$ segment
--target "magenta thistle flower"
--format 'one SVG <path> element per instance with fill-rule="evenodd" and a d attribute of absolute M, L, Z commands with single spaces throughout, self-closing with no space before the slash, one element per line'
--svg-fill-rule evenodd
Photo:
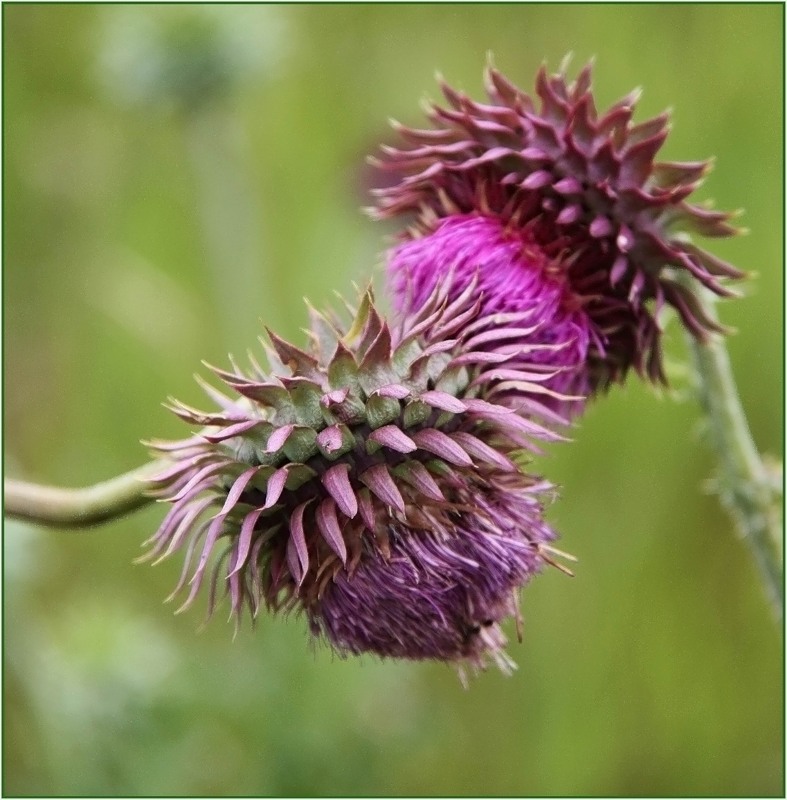
<path fill-rule="evenodd" d="M 490 66 L 485 73 L 489 103 L 479 103 L 441 83 L 449 107 L 432 106 L 428 114 L 434 129 L 416 130 L 393 123 L 408 144 L 401 149 L 386 147 L 379 167 L 401 177 L 397 184 L 377 191 L 379 205 L 370 212 L 379 219 L 407 214 L 412 220 L 404 241 L 390 253 L 389 272 L 400 305 L 418 305 L 441 275 L 451 270 L 458 276 L 454 290 L 460 291 L 478 271 L 486 313 L 528 311 L 542 324 L 518 340 L 522 344 L 553 344 L 538 361 L 560 371 L 544 385 L 561 393 L 590 395 L 623 378 L 631 367 L 652 380 L 664 382 L 657 315 L 664 303 L 673 306 L 690 332 L 701 340 L 719 325 L 705 315 L 693 294 L 673 279 L 675 271 L 684 270 L 717 295 L 733 295 L 719 279 L 742 277 L 743 273 L 690 242 L 688 232 L 717 238 L 735 233 L 729 215 L 687 201 L 708 170 L 711 162 L 657 162 L 656 157 L 667 136 L 668 114 L 636 124 L 631 123 L 638 91 L 625 97 L 598 115 L 591 90 L 590 64 L 569 84 L 563 71 L 550 77 L 543 66 L 536 77 L 537 102 Z M 574 414 L 582 404 L 547 399 L 552 407 Z"/>
<path fill-rule="evenodd" d="M 236 395 L 232 398 L 205 386 L 221 411 L 204 413 L 173 400 L 172 409 L 186 421 L 204 428 L 185 441 L 151 443 L 168 463 L 152 481 L 154 493 L 173 504 L 144 558 L 163 558 L 186 547 L 185 566 L 175 594 L 191 584 L 182 609 L 191 605 L 203 584 L 209 584 L 209 613 L 214 609 L 220 589 L 229 594 L 232 613 L 238 622 L 246 607 L 254 618 L 263 605 L 272 611 L 303 610 L 313 632 L 342 653 L 372 652 L 384 657 L 439 660 L 480 667 L 490 658 L 507 668 L 499 622 L 517 612 L 516 593 L 551 557 L 554 534 L 542 517 L 542 504 L 552 487 L 520 470 L 522 450 L 534 449 L 533 439 L 559 439 L 551 430 L 531 420 L 534 407 L 516 413 L 495 401 L 506 381 L 523 381 L 535 389 L 544 376 L 509 367 L 505 330 L 496 346 L 479 311 L 478 286 L 473 280 L 453 299 L 449 280 L 443 280 L 416 311 L 405 313 L 393 330 L 379 315 L 367 291 L 349 326 L 311 310 L 311 347 L 305 352 L 271 334 L 270 375 L 252 360 L 251 371 L 214 369 Z"/>

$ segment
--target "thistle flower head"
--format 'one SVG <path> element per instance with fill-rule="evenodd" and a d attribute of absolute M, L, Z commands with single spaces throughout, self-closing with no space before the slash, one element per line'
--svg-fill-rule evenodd
<path fill-rule="evenodd" d="M 169 463 L 152 481 L 153 492 L 173 505 L 151 543 L 147 558 L 161 558 L 186 547 L 185 566 L 175 594 L 191 583 L 183 608 L 190 606 L 204 582 L 210 586 L 209 611 L 214 609 L 220 588 L 229 593 L 232 613 L 238 621 L 246 607 L 254 618 L 260 609 L 305 611 L 314 634 L 326 638 L 337 651 L 416 659 L 432 658 L 479 667 L 490 657 L 507 667 L 499 621 L 516 612 L 516 592 L 549 558 L 548 542 L 555 536 L 542 517 L 542 501 L 552 487 L 520 471 L 522 449 L 534 449 L 533 440 L 559 438 L 533 417 L 550 415 L 535 402 L 516 411 L 496 401 L 508 382 L 525 382 L 537 389 L 542 375 L 508 367 L 509 349 L 504 332 L 495 349 L 475 280 L 454 297 L 449 279 L 440 282 L 416 311 L 406 312 L 393 328 L 381 318 L 368 291 L 348 324 L 311 310 L 310 347 L 304 351 L 270 333 L 269 372 L 251 359 L 251 369 L 214 370 L 233 392 L 233 398 L 205 386 L 221 410 L 205 413 L 173 400 L 174 413 L 202 429 L 185 441 L 150 443 Z"/>
<path fill-rule="evenodd" d="M 379 167 L 401 177 L 398 183 L 378 191 L 377 219 L 407 214 L 411 222 L 403 243 L 390 253 L 392 285 L 404 304 L 403 275 L 425 293 L 447 269 L 467 275 L 479 272 L 487 310 L 528 310 L 540 306 L 545 325 L 522 342 L 563 342 L 557 364 L 577 363 L 571 380 L 565 368 L 557 381 L 575 392 L 594 392 L 624 378 L 631 366 L 654 381 L 664 381 L 657 314 L 664 303 L 674 306 L 688 330 L 701 339 L 719 326 L 705 315 L 695 297 L 672 278 L 675 270 L 685 270 L 715 294 L 730 295 L 720 279 L 743 277 L 740 271 L 690 242 L 687 233 L 716 237 L 735 234 L 729 215 L 687 201 L 708 170 L 711 162 L 658 162 L 656 157 L 668 134 L 667 113 L 637 124 L 631 122 L 639 92 L 632 92 L 600 115 L 595 109 L 589 64 L 569 83 L 564 71 L 550 77 L 543 66 L 536 78 L 536 100 L 517 87 L 490 65 L 485 74 L 489 103 L 477 102 L 441 82 L 448 107 L 432 106 L 428 113 L 433 129 L 419 130 L 393 123 L 406 143 L 402 148 L 384 147 Z"/>

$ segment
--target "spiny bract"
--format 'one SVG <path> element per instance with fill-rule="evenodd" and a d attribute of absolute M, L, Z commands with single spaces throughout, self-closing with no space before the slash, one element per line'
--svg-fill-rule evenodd
<path fill-rule="evenodd" d="M 595 109 L 589 64 L 569 83 L 564 70 L 550 77 L 543 66 L 536 77 L 536 101 L 490 65 L 484 78 L 490 103 L 477 102 L 440 81 L 449 108 L 432 105 L 427 112 L 434 129 L 420 130 L 393 123 L 406 143 L 403 148 L 383 147 L 383 158 L 371 161 L 397 178 L 395 183 L 377 191 L 378 203 L 370 212 L 376 219 L 405 215 L 412 221 L 404 242 L 391 252 L 388 269 L 400 304 L 422 302 L 442 274 L 451 269 L 468 280 L 480 270 L 486 312 L 540 307 L 545 326 L 522 342 L 557 341 L 568 343 L 553 363 L 574 368 L 549 385 L 572 394 L 591 394 L 624 377 L 631 366 L 654 381 L 664 381 L 657 314 L 664 303 L 674 306 L 688 330 L 701 339 L 719 326 L 705 315 L 694 294 L 675 280 L 675 271 L 685 271 L 717 295 L 733 295 L 719 279 L 743 277 L 741 271 L 690 242 L 688 232 L 717 238 L 737 232 L 730 222 L 732 215 L 687 202 L 710 168 L 710 162 L 660 162 L 655 159 L 668 134 L 668 113 L 634 125 L 632 118 L 639 92 L 632 92 L 600 115 Z M 413 294 L 405 298 L 404 283 L 417 287 Z M 575 404 L 563 412 L 576 413 L 583 406 Z M 463 281 L 455 281 L 455 291 L 462 291 Z"/>
<path fill-rule="evenodd" d="M 496 401 L 514 383 L 538 391 L 544 374 L 506 366 L 523 349 L 511 346 L 505 323 L 518 315 L 484 317 L 475 280 L 455 295 L 449 278 L 441 282 L 417 311 L 402 315 L 392 328 L 380 317 L 367 290 L 349 325 L 311 310 L 310 348 L 304 351 L 270 333 L 269 375 L 251 358 L 251 371 L 213 369 L 239 397 L 230 398 L 205 384 L 206 391 L 223 410 L 207 414 L 173 400 L 174 413 L 203 429 L 185 441 L 149 443 L 169 463 L 152 481 L 152 491 L 172 504 L 145 558 L 163 558 L 186 546 L 185 565 L 175 595 L 191 582 L 183 608 L 190 606 L 208 576 L 210 613 L 223 586 L 230 595 L 232 614 L 239 620 L 246 605 L 254 618 L 263 604 L 273 611 L 304 610 L 314 634 L 323 636 L 340 652 L 418 659 L 433 658 L 480 668 L 491 657 L 503 667 L 509 666 L 498 622 L 517 613 L 517 591 L 556 551 L 547 544 L 556 537 L 542 517 L 542 503 L 553 487 L 519 469 L 523 450 L 535 450 L 532 440 L 561 438 L 535 418 L 550 413 L 534 401 L 515 409 Z"/>

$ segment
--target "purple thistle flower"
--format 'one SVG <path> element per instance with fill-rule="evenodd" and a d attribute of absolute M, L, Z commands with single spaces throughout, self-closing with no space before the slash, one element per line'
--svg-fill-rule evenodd
<path fill-rule="evenodd" d="M 515 592 L 557 552 L 547 544 L 556 537 L 542 518 L 542 501 L 552 493 L 550 484 L 521 472 L 520 463 L 527 450 L 536 450 L 533 440 L 561 438 L 532 417 L 549 415 L 535 400 L 515 411 L 497 401 L 508 383 L 523 383 L 536 391 L 543 376 L 512 363 L 505 329 L 497 342 L 483 314 L 476 280 L 455 294 L 449 278 L 439 282 L 419 308 L 403 313 L 393 329 L 379 315 L 368 291 L 349 325 L 311 309 L 310 347 L 306 352 L 270 333 L 270 375 L 252 360 L 250 371 L 213 369 L 237 396 L 231 398 L 206 385 L 205 389 L 222 410 L 204 413 L 172 400 L 172 411 L 202 429 L 184 441 L 150 443 L 168 463 L 150 483 L 155 494 L 173 504 L 144 558 L 158 560 L 186 548 L 185 566 L 173 596 L 190 585 L 182 610 L 191 605 L 205 582 L 209 587 L 208 613 L 214 611 L 220 590 L 228 594 L 237 625 L 246 608 L 254 619 L 263 605 L 272 611 L 304 610 L 314 634 L 323 637 L 340 653 L 372 652 L 381 656 L 441 660 L 478 669 L 490 658 L 506 668 L 500 621 L 517 613 Z"/>
<path fill-rule="evenodd" d="M 734 294 L 719 279 L 743 277 L 743 273 L 688 241 L 688 232 L 719 238 L 737 232 L 729 222 L 733 215 L 692 204 L 687 200 L 708 170 L 711 162 L 657 162 L 655 158 L 668 133 L 667 113 L 635 125 L 631 121 L 639 92 L 632 92 L 599 116 L 591 93 L 591 66 L 587 65 L 572 84 L 563 72 L 550 77 L 543 66 L 535 79 L 539 104 L 491 66 L 485 73 L 489 104 L 477 102 L 441 82 L 449 107 L 432 106 L 428 115 L 435 129 L 416 130 L 393 123 L 408 145 L 402 149 L 383 147 L 384 157 L 374 164 L 401 177 L 397 184 L 377 191 L 378 207 L 370 211 L 377 219 L 405 215 L 412 219 L 404 241 L 390 253 L 389 272 L 400 306 L 420 303 L 440 276 L 451 270 L 459 277 L 453 288 L 458 292 L 477 271 L 485 296 L 483 312 L 528 311 L 543 322 L 538 329 L 512 342 L 557 345 L 538 361 L 561 371 L 544 385 L 560 393 L 590 395 L 624 379 L 630 367 L 654 381 L 664 382 L 657 315 L 664 303 L 674 306 L 688 330 L 700 340 L 720 327 L 705 315 L 693 294 L 673 279 L 675 270 L 687 270 L 698 282 L 722 297 Z M 569 414 L 581 411 L 581 403 L 547 399 L 548 406 Z"/>
<path fill-rule="evenodd" d="M 506 617 L 515 616 L 521 637 L 517 592 L 544 563 L 545 546 L 554 536 L 541 518 L 541 508 L 532 485 L 524 492 L 520 474 L 475 475 L 468 471 L 454 481 L 451 492 L 454 510 L 429 504 L 409 510 L 407 522 L 390 521 L 386 551 L 373 549 L 352 574 L 340 571 L 326 587 L 317 612 L 308 611 L 314 633 L 321 632 L 343 652 L 359 653 L 369 651 L 388 657 L 418 659 L 428 657 L 482 668 L 490 655 L 505 672 L 513 665 L 502 649 L 506 642 L 498 623 Z"/>
<path fill-rule="evenodd" d="M 569 417 L 579 412 L 591 387 L 586 368 L 589 352 L 604 352 L 603 342 L 592 322 L 573 294 L 564 274 L 557 267 L 562 256 L 558 246 L 541 248 L 530 239 L 526 230 L 506 226 L 500 219 L 476 214 L 456 214 L 443 219 L 431 234 L 417 237 L 393 250 L 390 263 L 391 285 L 400 307 L 417 307 L 427 297 L 437 279 L 448 265 L 455 277 L 455 287 L 464 286 L 476 277 L 484 290 L 484 309 L 490 329 L 505 325 L 505 314 L 518 314 L 516 327 L 511 325 L 509 343 L 529 362 L 530 368 L 544 373 L 544 380 L 537 390 L 545 404 L 558 413 Z M 515 403 L 521 399 L 521 392 L 513 391 L 511 399 Z M 545 251 L 553 252 L 552 261 Z"/>

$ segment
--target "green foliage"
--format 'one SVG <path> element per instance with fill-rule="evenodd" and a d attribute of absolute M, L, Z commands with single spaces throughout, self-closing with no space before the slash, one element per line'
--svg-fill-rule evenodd
<path fill-rule="evenodd" d="M 78 486 L 125 471 L 146 458 L 139 438 L 181 436 L 182 424 L 159 406 L 168 395 L 204 404 L 192 377 L 202 358 L 226 367 L 226 352 L 244 352 L 265 324 L 297 342 L 306 319 L 302 296 L 321 308 L 337 289 L 349 297 L 351 282 L 367 283 L 389 228 L 366 221 L 357 208 L 368 203 L 364 156 L 393 135 L 384 126 L 389 115 L 416 124 L 421 93 L 435 96 L 434 69 L 477 96 L 488 49 L 508 75 L 528 87 L 543 56 L 553 68 L 572 49 L 577 67 L 594 54 L 600 106 L 642 84 L 641 118 L 672 106 L 676 115 L 665 158 L 719 160 L 700 193 L 722 208 L 743 207 L 750 236 L 713 243 L 716 254 L 758 274 L 743 300 L 720 305 L 721 318 L 740 332 L 729 340 L 733 365 L 758 448 L 779 456 L 783 439 L 780 331 L 783 292 L 782 9 L 779 5 L 226 6 L 214 11 L 224 31 L 242 28 L 278 31 L 276 56 L 231 60 L 237 80 L 218 67 L 209 81 L 214 103 L 198 104 L 199 85 L 188 84 L 188 115 L 172 103 L 137 103 L 143 74 L 128 73 L 134 104 L 111 76 L 106 56 L 131 16 L 141 30 L 156 22 L 149 6 L 14 5 L 5 7 L 5 419 L 7 472 L 33 479 Z M 701 493 L 713 462 L 696 435 L 697 406 L 667 402 L 633 381 L 592 408 L 567 444 L 556 445 L 534 465 L 564 487 L 551 515 L 566 549 L 580 557 L 574 581 L 553 571 L 534 581 L 523 596 L 524 644 L 511 650 L 521 669 L 509 680 L 491 671 L 465 692 L 444 666 L 337 659 L 308 649 L 303 619 L 262 620 L 255 634 L 214 621 L 199 635 L 197 611 L 176 617 L 159 603 L 177 579 L 176 562 L 149 569 L 130 564 L 162 517 L 160 507 L 92 533 L 75 535 L 6 526 L 5 794 L 449 794 L 777 794 L 783 791 L 783 649 L 749 556 L 715 498 Z M 230 37 L 211 39 L 210 21 L 194 22 L 191 8 L 166 8 L 168 30 L 177 30 L 178 14 L 217 50 L 190 50 L 221 65 Z M 686 359 L 676 326 L 667 345 L 670 362 Z M 190 60 L 176 51 L 169 76 Z"/>

